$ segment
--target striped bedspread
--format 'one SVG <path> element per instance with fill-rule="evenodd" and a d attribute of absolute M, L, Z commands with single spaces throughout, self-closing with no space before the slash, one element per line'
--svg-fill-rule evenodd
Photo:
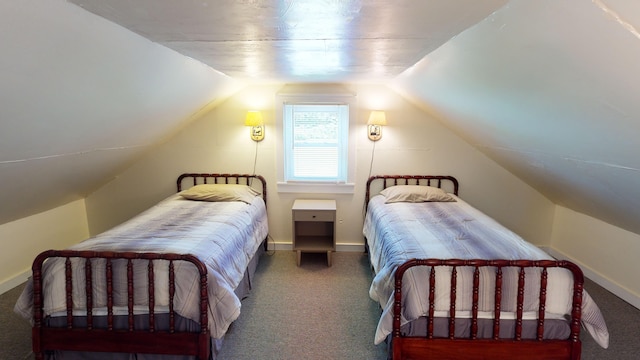
<path fill-rule="evenodd" d="M 382 342 L 392 330 L 394 272 L 399 265 L 412 258 L 465 259 L 504 259 L 511 260 L 524 259 L 537 260 L 553 258 L 456 196 L 456 202 L 396 203 L 386 204 L 384 196 L 376 195 L 369 201 L 363 231 L 368 243 L 371 261 L 375 274 L 370 290 L 370 297 L 381 305 L 383 310 L 375 338 L 375 344 Z M 406 275 L 403 283 L 404 303 L 402 325 L 428 313 L 428 302 L 421 298 L 410 294 L 428 294 L 427 268 L 412 268 Z M 546 311 L 549 318 L 560 318 L 571 312 L 572 278 L 567 270 L 550 268 L 547 295 Z M 602 347 L 608 347 L 609 334 L 600 310 L 585 290 L 583 297 L 582 322 L 585 327 Z M 489 318 L 494 305 L 495 274 L 485 269 L 481 279 L 479 311 Z M 471 307 L 471 297 L 461 292 L 471 291 L 472 274 L 459 271 L 456 307 L 460 316 L 467 316 Z M 436 314 L 446 315 L 449 308 L 449 274 L 442 271 L 436 275 Z M 525 297 L 525 316 L 533 319 L 538 308 L 539 282 L 528 282 Z M 505 273 L 503 299 L 509 298 L 514 299 L 517 291 L 517 270 Z M 501 304 L 504 318 L 509 318 L 509 312 L 515 311 L 515 301 Z M 539 276 L 529 276 L 533 280 Z"/>
<path fill-rule="evenodd" d="M 178 195 L 172 195 L 134 218 L 105 232 L 71 247 L 75 250 L 175 253 L 194 255 L 205 264 L 208 270 L 209 302 L 209 325 L 212 338 L 221 338 L 231 323 L 240 315 L 240 300 L 233 292 L 242 279 L 247 265 L 268 233 L 268 227 L 265 204 L 261 197 L 256 197 L 251 205 L 241 202 L 210 202 L 186 200 Z M 179 262 L 176 266 L 176 311 L 180 316 L 199 321 L 199 284 L 197 270 L 190 264 Z M 46 262 L 44 267 L 45 315 L 65 310 L 64 262 L 55 260 Z M 15 311 L 28 319 L 32 319 L 32 285 L 30 281 L 15 306 Z M 140 277 L 134 278 L 134 284 L 138 284 L 134 297 L 137 306 L 148 303 L 146 271 L 140 271 Z M 168 287 L 156 285 L 155 290 L 155 305 L 159 312 L 168 307 Z M 82 310 L 85 297 L 83 289 L 74 289 L 75 306 Z M 154 284 L 168 284 L 167 272 L 157 269 Z M 96 276 L 92 285 L 102 291 L 106 286 L 105 276 Z M 84 284 L 84 270 L 81 266 L 74 274 L 74 284 Z M 126 277 L 114 276 L 114 287 L 126 289 L 127 283 L 116 283 L 119 279 L 126 282 Z M 107 305 L 104 296 L 94 299 L 96 308 Z M 135 262 L 134 266 L 147 267 L 146 262 Z M 114 272 L 123 271 L 126 264 L 122 263 L 122 268 L 116 269 L 114 263 Z M 120 295 L 126 298 L 126 290 Z M 124 298 L 121 304 L 127 304 Z"/>

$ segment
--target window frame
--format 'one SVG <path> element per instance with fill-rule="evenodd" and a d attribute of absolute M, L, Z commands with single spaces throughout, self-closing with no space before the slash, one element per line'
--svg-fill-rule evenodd
<path fill-rule="evenodd" d="M 303 94 L 276 94 L 275 112 L 277 132 L 277 173 L 278 178 L 277 185 L 278 192 L 289 193 L 354 193 L 354 182 L 356 170 L 355 156 L 356 148 L 356 142 L 355 131 L 357 120 L 357 98 L 355 94 L 347 93 L 307 93 Z M 326 181 L 285 181 L 285 169 L 284 112 L 285 104 L 293 105 L 297 104 L 304 105 L 348 105 L 348 142 L 346 159 L 346 163 L 347 178 L 346 182 Z"/>

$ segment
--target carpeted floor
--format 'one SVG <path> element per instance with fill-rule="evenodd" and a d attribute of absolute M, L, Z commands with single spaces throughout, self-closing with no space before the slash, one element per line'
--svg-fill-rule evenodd
<path fill-rule="evenodd" d="M 303 254 L 301 266 L 296 266 L 295 253 L 288 251 L 279 251 L 263 256 L 257 271 L 253 290 L 250 296 L 242 301 L 242 312 L 239 318 L 230 328 L 219 356 L 221 360 L 268 359 L 358 359 L 369 360 L 386 359 L 386 349 L 384 345 L 373 345 L 373 338 L 379 314 L 378 306 L 368 296 L 371 274 L 367 257 L 361 253 L 336 253 L 333 257 L 333 266 L 326 267 L 326 254 Z M 586 331 L 582 332 L 583 349 L 582 360 L 640 359 L 640 311 L 587 279 L 585 287 L 603 311 L 611 336 L 609 349 L 602 349 L 592 340 Z M 31 359 L 31 331 L 28 323 L 13 313 L 13 305 L 24 286 L 20 286 L 0 296 L 0 360 Z"/>
<path fill-rule="evenodd" d="M 371 277 L 367 257 L 361 253 L 337 253 L 333 255 L 333 265 L 327 268 L 326 254 L 303 254 L 300 267 L 296 266 L 295 252 L 282 252 L 262 257 L 253 290 L 249 297 L 243 301 L 241 316 L 233 325 L 226 337 L 219 357 L 224 360 L 242 359 L 386 359 L 386 345 L 374 346 L 373 341 L 379 313 L 377 305 L 367 296 Z"/>
<path fill-rule="evenodd" d="M 24 284 L 0 295 L 0 360 L 13 360 L 32 359 L 33 357 L 31 350 L 31 326 L 28 322 L 13 312 L 13 308 L 24 286 Z"/>

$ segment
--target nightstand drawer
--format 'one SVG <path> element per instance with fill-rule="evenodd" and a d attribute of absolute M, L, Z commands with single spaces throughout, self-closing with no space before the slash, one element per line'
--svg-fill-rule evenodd
<path fill-rule="evenodd" d="M 293 221 L 334 221 L 335 212 L 333 211 L 304 210 L 295 210 L 293 216 Z"/>

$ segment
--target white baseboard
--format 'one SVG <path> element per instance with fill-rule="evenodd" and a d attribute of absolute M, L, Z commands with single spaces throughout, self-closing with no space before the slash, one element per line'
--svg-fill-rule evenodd
<path fill-rule="evenodd" d="M 364 244 L 336 244 L 336 252 L 364 252 Z M 292 251 L 293 247 L 292 243 L 288 242 L 273 242 L 268 244 L 268 250 L 285 251 Z"/>
<path fill-rule="evenodd" d="M 546 252 L 555 258 L 561 260 L 567 260 L 579 265 L 584 275 L 588 278 L 636 308 L 640 309 L 640 297 L 617 284 L 613 281 L 598 273 L 585 264 L 580 262 L 561 252 L 547 247 L 540 247 Z"/>
<path fill-rule="evenodd" d="M 364 244 L 336 244 L 336 251 L 339 252 L 364 252 L 365 250 Z"/>
<path fill-rule="evenodd" d="M 0 284 L 0 294 L 3 294 L 8 291 L 24 283 L 31 275 L 31 270 L 27 270 L 1 283 Z"/>
<path fill-rule="evenodd" d="M 273 242 L 269 242 L 268 245 L 268 250 L 273 251 L 273 250 L 280 251 L 284 251 L 288 250 L 290 251 L 293 249 L 292 244 L 293 243 Z"/>

